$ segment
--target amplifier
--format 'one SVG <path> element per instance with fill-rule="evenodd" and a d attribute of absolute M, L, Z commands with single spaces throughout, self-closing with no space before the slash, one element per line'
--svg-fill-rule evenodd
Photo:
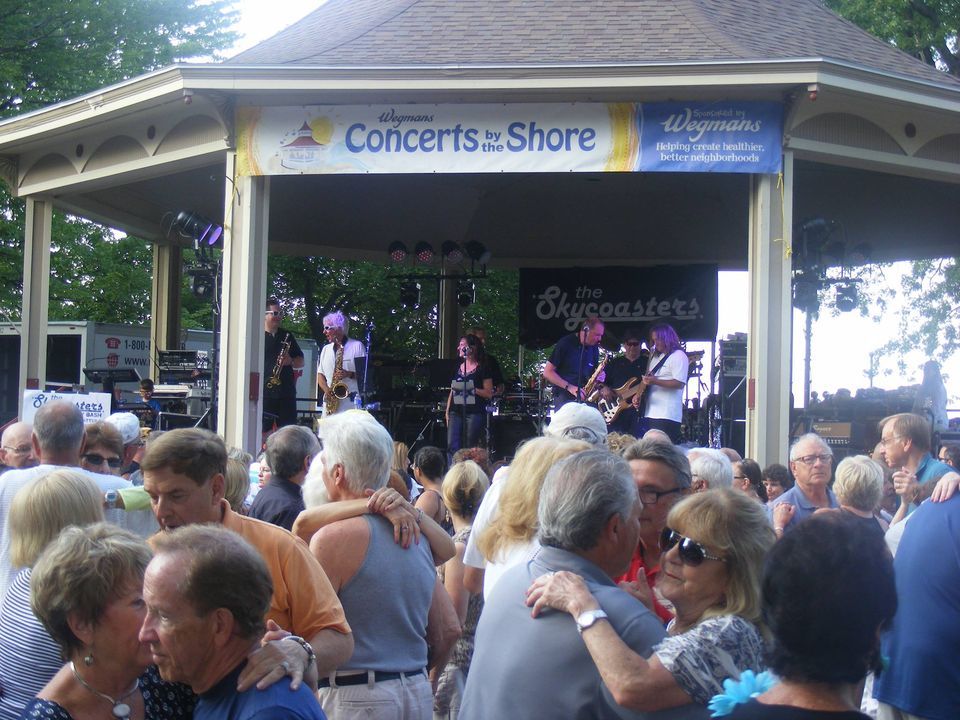
<path fill-rule="evenodd" d="M 850 422 L 813 422 L 810 430 L 820 436 L 828 445 L 835 446 L 847 446 L 851 443 L 853 436 L 853 424 Z"/>

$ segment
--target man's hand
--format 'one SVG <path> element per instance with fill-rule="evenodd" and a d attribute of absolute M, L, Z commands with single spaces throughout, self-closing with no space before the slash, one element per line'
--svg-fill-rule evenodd
<path fill-rule="evenodd" d="M 302 683 L 306 670 L 306 655 L 303 649 L 293 641 L 282 640 L 292 634 L 282 629 L 273 620 L 267 620 L 267 633 L 261 640 L 261 647 L 249 654 L 247 664 L 238 679 L 237 692 L 242 692 L 256 685 L 258 690 L 263 690 L 286 676 L 291 677 L 290 689 L 295 691 Z"/>
<path fill-rule="evenodd" d="M 893 482 L 896 493 L 901 496 L 903 502 L 910 503 L 915 500 L 919 487 L 918 481 L 916 475 L 904 468 L 893 473 Z"/>

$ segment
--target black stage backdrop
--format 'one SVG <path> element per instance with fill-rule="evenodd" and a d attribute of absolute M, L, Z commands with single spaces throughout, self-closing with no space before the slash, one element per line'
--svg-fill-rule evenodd
<path fill-rule="evenodd" d="M 616 347 L 626 329 L 635 327 L 645 338 L 648 327 L 655 322 L 666 322 L 673 326 L 682 340 L 715 341 L 718 327 L 718 266 L 710 264 L 678 266 L 624 267 L 584 267 L 557 269 L 520 268 L 519 291 L 519 340 L 527 349 L 539 349 L 553 344 L 565 334 L 575 332 L 589 315 L 598 315 L 606 325 L 605 346 Z"/>

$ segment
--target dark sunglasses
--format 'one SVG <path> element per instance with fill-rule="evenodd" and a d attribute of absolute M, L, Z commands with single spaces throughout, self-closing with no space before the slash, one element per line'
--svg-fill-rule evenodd
<path fill-rule="evenodd" d="M 699 566 L 706 559 L 727 562 L 726 558 L 709 554 L 703 545 L 683 535 L 668 527 L 664 527 L 660 537 L 660 550 L 665 553 L 679 543 L 678 551 L 681 560 L 684 564 L 694 567 Z"/>
<path fill-rule="evenodd" d="M 99 466 L 105 463 L 112 468 L 119 468 L 122 463 L 122 459 L 118 457 L 116 458 L 107 458 L 101 455 L 94 453 L 84 454 L 83 459 L 90 464 Z"/>

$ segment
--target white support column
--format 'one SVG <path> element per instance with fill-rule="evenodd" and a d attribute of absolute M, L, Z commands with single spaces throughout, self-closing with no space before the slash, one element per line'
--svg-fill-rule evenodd
<path fill-rule="evenodd" d="M 748 263 L 750 286 L 750 315 L 747 358 L 748 362 L 746 428 L 746 456 L 756 460 L 762 467 L 773 462 L 787 462 L 791 379 L 791 342 L 792 316 L 791 291 L 792 201 L 793 159 L 792 152 L 784 153 L 783 184 L 778 186 L 779 177 L 772 175 L 755 175 L 751 177 Z"/>
<path fill-rule="evenodd" d="M 46 369 L 47 329 L 49 306 L 49 288 L 52 215 L 52 202 L 48 199 L 26 197 L 26 206 L 21 333 L 21 343 L 19 377 L 20 396 L 25 388 L 44 389 Z"/>
<path fill-rule="evenodd" d="M 151 304 L 151 377 L 157 378 L 159 370 L 156 366 L 157 350 L 168 350 L 179 349 L 180 337 L 180 323 L 182 267 L 182 249 L 178 246 L 156 243 L 153 246 L 153 270 Z"/>
<path fill-rule="evenodd" d="M 263 379 L 264 343 L 263 321 L 266 292 L 269 203 L 270 182 L 268 177 L 241 177 L 236 174 L 236 152 L 229 152 L 226 164 L 226 200 L 225 204 L 221 331 L 219 358 L 219 395 L 217 411 L 217 427 L 227 444 L 255 453 L 260 447 Z"/>

